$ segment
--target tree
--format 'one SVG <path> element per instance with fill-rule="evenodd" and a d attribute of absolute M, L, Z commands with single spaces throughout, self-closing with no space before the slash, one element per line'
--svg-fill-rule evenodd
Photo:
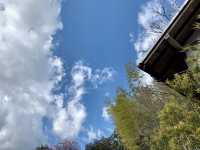
<path fill-rule="evenodd" d="M 128 149 L 132 148 L 137 149 L 138 145 L 137 147 L 136 141 L 139 133 L 138 132 L 137 119 L 138 121 L 136 114 L 137 113 L 135 107 L 136 109 L 136 104 L 129 100 L 129 99 L 126 93 L 122 91 L 120 91 L 117 96 L 115 105 L 111 106 L 111 113 L 114 119 L 117 129 L 117 130 L 122 138 L 122 142 L 126 145 Z"/>
<path fill-rule="evenodd" d="M 63 142 L 56 145 L 52 147 L 51 147 L 47 145 L 42 145 L 36 148 L 36 150 L 80 150 L 78 143 L 74 141 L 70 140 L 67 140 L 63 141 Z"/>
<path fill-rule="evenodd" d="M 151 145 L 152 149 L 159 150 L 163 149 L 168 150 L 193 150 L 200 149 L 200 91 L 200 63 L 199 65 L 200 59 L 200 46 L 199 42 L 196 43 L 185 48 L 186 51 L 190 49 L 190 55 L 187 60 L 189 68 L 185 73 L 175 75 L 174 79 L 167 81 L 168 86 L 169 86 L 173 89 L 182 94 L 185 99 L 181 102 L 177 97 L 173 97 L 164 107 L 159 113 L 159 121 L 160 127 L 154 131 L 156 132 L 152 136 L 152 143 Z"/>
<path fill-rule="evenodd" d="M 185 50 L 191 50 L 190 55 L 187 60 L 189 68 L 185 73 L 174 75 L 174 79 L 170 80 L 165 84 L 159 83 L 154 81 L 151 85 L 145 85 L 140 83 L 142 76 L 136 71 L 134 71 L 134 67 L 129 64 L 127 68 L 128 73 L 129 90 L 119 90 L 116 97 L 116 103 L 110 106 L 110 110 L 118 132 L 123 142 L 129 150 L 178 150 L 193 150 L 200 149 L 200 83 L 200 44 L 198 42 L 193 45 L 188 46 Z"/>
<path fill-rule="evenodd" d="M 171 88 L 175 89 L 175 90 L 188 98 L 192 99 L 193 100 L 200 100 L 200 63 L 199 65 L 200 57 L 200 43 L 198 42 L 193 45 L 191 45 L 187 46 L 184 50 L 186 51 L 190 51 L 193 53 L 190 53 L 190 57 L 187 58 L 187 63 L 189 67 L 187 71 L 181 74 L 176 74 L 173 80 L 171 80 L 167 81 L 167 83 Z"/>
<path fill-rule="evenodd" d="M 54 146 L 56 147 L 52 150 L 79 150 L 80 148 L 79 149 L 79 144 L 77 142 L 70 140 L 66 140 L 62 142 Z"/>
<path fill-rule="evenodd" d="M 159 114 L 160 124 L 160 126 L 155 132 L 152 139 L 151 149 L 156 150 L 193 150 L 200 149 L 200 118 L 199 111 L 200 105 L 189 104 L 183 103 L 178 103 L 176 99 L 172 99 L 169 103 L 168 102 Z M 193 107 L 196 106 L 198 107 Z"/>
<path fill-rule="evenodd" d="M 126 91 L 124 90 L 119 90 L 117 94 L 115 104 L 110 106 L 110 110 L 118 132 L 122 138 L 122 142 L 126 145 L 129 150 L 164 150 L 192 150 L 200 148 L 200 102 L 195 100 L 199 97 L 196 96 L 198 89 L 199 84 L 198 80 L 200 76 L 197 67 L 192 67 L 191 67 L 189 71 L 183 74 L 176 75 L 174 79 L 170 81 L 168 81 L 168 85 L 171 85 L 172 89 L 165 85 L 157 82 L 153 82 L 152 85 L 142 85 L 136 78 L 140 81 L 141 76 L 136 75 L 136 73 L 132 73 L 132 70 L 129 70 L 128 77 L 129 75 L 129 81 L 130 89 Z M 189 74 L 190 73 L 193 78 L 183 77 Z M 191 64 L 191 66 L 195 66 L 197 61 L 193 61 L 194 64 Z"/>
<path fill-rule="evenodd" d="M 125 146 L 122 144 L 121 139 L 116 131 L 114 131 L 114 132 L 110 137 L 106 138 L 103 137 L 102 139 L 98 140 L 96 140 L 92 143 L 87 144 L 85 149 L 88 150 L 126 150 Z"/>

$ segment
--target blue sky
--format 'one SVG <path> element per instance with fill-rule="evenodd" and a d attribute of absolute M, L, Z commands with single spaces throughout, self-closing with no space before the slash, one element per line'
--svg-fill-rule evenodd
<path fill-rule="evenodd" d="M 0 113 L 0 149 L 7 150 L 32 150 L 37 146 L 45 143 L 54 144 L 66 139 L 76 139 L 81 145 L 83 150 L 85 144 L 103 136 L 109 136 L 112 132 L 114 126 L 107 113 L 106 106 L 107 101 L 114 100 L 117 88 L 127 88 L 127 79 L 124 65 L 130 62 L 136 63 L 155 41 L 160 36 L 144 31 L 154 19 L 162 19 L 155 15 L 151 8 L 161 11 L 161 5 L 155 0 L 45 0 L 8 0 L 4 1 L 0 0 L 0 69 L 0 102 L 1 106 Z M 166 0 L 167 6 L 171 6 L 171 0 Z M 166 28 L 166 24 L 162 29 Z"/>
<path fill-rule="evenodd" d="M 152 12 L 144 7 L 149 1 L 149 5 L 154 5 L 160 10 L 160 5 L 155 3 L 155 1 L 139 0 L 83 0 L 69 0 L 64 2 L 62 6 L 61 18 L 63 25 L 63 30 L 57 33 L 55 39 L 60 44 L 54 54 L 61 57 L 64 63 L 66 70 L 72 68 L 75 63 L 81 60 L 84 64 L 94 69 L 108 67 L 113 68 L 114 71 L 112 79 L 95 88 L 87 84 L 85 88 L 87 92 L 83 95 L 82 100 L 83 105 L 87 108 L 87 115 L 86 119 L 82 125 L 86 129 L 80 132 L 78 139 L 80 143 L 91 142 L 88 138 L 89 133 L 94 134 L 96 138 L 103 136 L 109 136 L 112 132 L 114 126 L 111 120 L 106 120 L 102 115 L 102 111 L 105 106 L 107 101 L 114 100 L 117 88 L 121 87 L 123 88 L 127 88 L 127 78 L 125 70 L 125 65 L 129 62 L 136 63 L 138 58 L 136 53 L 142 49 L 137 49 L 136 43 L 142 45 L 141 41 L 137 41 L 139 37 L 138 36 L 143 32 L 142 27 L 145 28 L 144 21 L 147 25 L 153 12 Z M 143 37 L 142 40 L 146 41 L 148 46 L 141 48 L 146 51 L 154 42 L 149 42 L 150 37 L 152 40 L 152 34 L 151 36 Z M 174 11 L 174 8 L 170 8 L 169 11 Z M 153 38 L 159 36 L 153 34 Z M 165 5 L 169 5 L 168 1 Z M 66 78 L 70 78 L 68 75 Z"/>
<path fill-rule="evenodd" d="M 101 130 L 108 136 L 111 132 L 107 130 L 114 127 L 110 121 L 106 121 L 102 116 L 102 108 L 106 105 L 106 101 L 113 99 L 117 88 L 120 87 L 127 88 L 127 81 L 125 69 L 125 65 L 130 61 L 135 63 L 136 55 L 131 42 L 129 34 L 132 33 L 137 34 L 139 30 L 139 26 L 137 20 L 138 12 L 144 1 L 128 0 L 88 0 L 69 0 L 63 3 L 61 17 L 64 29 L 56 34 L 56 39 L 59 43 L 58 50 L 54 52 L 57 56 L 61 57 L 65 64 L 65 68 L 71 68 L 74 64 L 76 62 L 81 60 L 92 68 L 112 67 L 116 72 L 114 75 L 113 80 L 106 83 L 95 89 L 89 88 L 83 98 L 83 102 L 87 109 L 87 113 L 88 115 L 84 126 L 88 128 L 92 127 L 95 130 Z"/>

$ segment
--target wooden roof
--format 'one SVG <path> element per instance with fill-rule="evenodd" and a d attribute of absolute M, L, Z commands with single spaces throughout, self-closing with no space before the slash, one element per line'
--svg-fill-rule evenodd
<path fill-rule="evenodd" d="M 157 42 L 150 51 L 145 58 L 138 66 L 141 69 L 149 74 L 156 79 L 160 80 L 164 80 L 173 76 L 173 74 L 180 72 L 187 69 L 187 63 L 186 65 L 185 60 L 186 56 L 185 53 L 179 51 L 181 48 L 181 46 L 186 44 L 186 42 L 191 36 L 194 32 L 193 25 L 197 18 L 197 15 L 200 14 L 200 0 L 188 0 L 187 2 L 177 15 L 169 26 Z"/>

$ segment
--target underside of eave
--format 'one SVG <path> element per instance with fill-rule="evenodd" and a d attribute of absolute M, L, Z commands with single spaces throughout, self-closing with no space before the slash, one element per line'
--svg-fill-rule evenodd
<path fill-rule="evenodd" d="M 180 43 L 183 44 L 186 39 L 190 36 L 192 31 L 191 27 L 194 22 L 194 16 L 198 13 L 199 13 L 200 4 L 200 0 L 191 0 L 189 1 L 188 1 L 177 15 L 169 26 L 166 30 L 162 35 L 161 37 L 150 51 L 143 61 L 138 65 L 139 68 L 144 71 L 148 73 L 154 77 L 154 74 L 151 73 L 151 65 L 154 63 L 155 59 L 159 59 L 159 56 L 162 52 L 163 51 L 169 47 L 169 43 L 166 42 L 166 36 L 170 35 L 174 39 Z"/>

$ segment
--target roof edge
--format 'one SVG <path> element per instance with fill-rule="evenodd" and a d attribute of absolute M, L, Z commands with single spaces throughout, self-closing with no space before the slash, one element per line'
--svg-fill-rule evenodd
<path fill-rule="evenodd" d="M 144 61 L 142 61 L 138 64 L 138 68 L 141 68 L 139 69 L 145 70 L 145 65 L 149 58 L 153 55 L 157 48 L 162 42 L 165 38 L 165 37 L 173 28 L 178 22 L 178 20 L 182 18 L 182 14 L 186 12 L 194 3 L 197 3 L 197 7 L 200 3 L 200 1 L 198 0 L 188 0 L 184 5 L 183 3 L 182 9 L 179 10 L 181 11 L 179 11 L 171 22 L 166 29 L 163 34 L 162 33 L 160 37 L 154 45 L 150 50 L 143 60 Z"/>

